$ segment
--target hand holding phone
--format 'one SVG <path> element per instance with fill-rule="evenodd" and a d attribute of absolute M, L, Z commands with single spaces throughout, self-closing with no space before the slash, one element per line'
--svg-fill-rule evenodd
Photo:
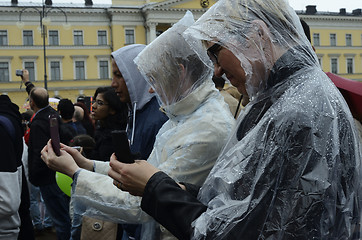
<path fill-rule="evenodd" d="M 56 115 L 52 114 L 49 119 L 50 127 L 50 131 L 51 141 L 52 147 L 54 151 L 57 156 L 60 156 L 60 140 L 59 133 L 58 120 Z"/>
<path fill-rule="evenodd" d="M 126 131 L 122 130 L 115 130 L 111 132 L 112 134 L 112 140 L 115 153 L 116 156 L 118 161 L 125 163 L 134 163 L 134 158 L 130 150 L 129 143 Z"/>

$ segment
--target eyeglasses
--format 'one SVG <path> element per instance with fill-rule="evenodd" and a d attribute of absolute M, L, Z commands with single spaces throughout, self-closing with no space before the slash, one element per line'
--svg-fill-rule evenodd
<path fill-rule="evenodd" d="M 218 43 L 214 43 L 212 46 L 207 49 L 207 53 L 210 59 L 213 63 L 214 64 L 218 64 L 218 53 L 221 49 L 222 46 Z"/>
<path fill-rule="evenodd" d="M 96 104 L 98 106 L 108 105 L 109 104 L 102 102 L 104 101 L 98 100 L 94 100 L 93 99 L 92 104 Z"/>

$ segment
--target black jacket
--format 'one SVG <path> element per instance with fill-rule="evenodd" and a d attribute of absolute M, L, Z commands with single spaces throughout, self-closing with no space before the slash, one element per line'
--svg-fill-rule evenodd
<path fill-rule="evenodd" d="M 114 151 L 113 145 L 112 142 L 112 137 L 111 133 L 112 129 L 106 128 L 100 128 L 96 129 L 94 138 L 96 143 L 91 155 L 91 159 L 103 161 L 110 161 L 110 157 Z"/>
<path fill-rule="evenodd" d="M 197 217 L 207 210 L 207 206 L 201 203 L 197 198 L 198 187 L 194 186 L 190 184 L 186 184 L 187 193 L 181 189 L 175 181 L 163 172 L 158 172 L 152 176 L 146 185 L 141 204 L 141 208 L 163 226 L 179 239 L 190 239 L 193 230 L 191 224 Z"/>
<path fill-rule="evenodd" d="M 63 143 L 67 145 L 69 145 L 69 144 L 73 138 L 77 135 L 77 133 L 73 126 L 72 127 L 72 122 L 67 122 L 69 123 L 63 123 L 59 125 L 60 131 L 60 139 L 61 143 Z"/>
<path fill-rule="evenodd" d="M 22 166 L 23 140 L 22 141 L 23 133 L 23 129 L 21 123 L 21 117 L 18 106 L 12 103 L 8 97 L 9 96 L 2 95 L 0 98 L 0 115 L 5 117 L 10 120 L 14 130 L 11 134 L 11 130 L 7 127 L 0 124 L 0 145 L 2 150 L 0 160 L 0 172 L 16 172 L 19 167 Z M 22 178 L 21 201 L 18 212 L 20 217 L 21 224 L 18 238 L 19 240 L 26 239 L 30 240 L 34 239 L 34 234 L 32 222 L 30 216 L 30 203 L 29 192 L 24 169 L 22 169 Z M 13 184 L 11 183 L 5 183 L 8 184 Z"/>
<path fill-rule="evenodd" d="M 55 171 L 48 168 L 41 158 L 41 151 L 47 143 L 50 138 L 49 119 L 49 114 L 56 114 L 58 117 L 58 122 L 60 123 L 59 115 L 51 106 L 47 106 L 47 107 L 37 112 L 35 116 L 30 124 L 30 132 L 28 150 L 29 179 L 32 184 L 36 186 L 42 186 L 55 183 Z"/>

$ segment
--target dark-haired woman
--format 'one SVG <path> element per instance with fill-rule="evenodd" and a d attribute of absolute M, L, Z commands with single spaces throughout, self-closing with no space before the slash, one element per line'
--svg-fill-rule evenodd
<path fill-rule="evenodd" d="M 99 87 L 96 91 L 94 95 L 91 114 L 92 118 L 96 121 L 96 129 L 94 137 L 96 144 L 91 156 L 91 159 L 99 160 L 104 161 L 109 161 L 111 156 L 114 151 L 113 149 L 111 131 L 114 130 L 125 130 L 127 123 L 127 105 L 124 103 L 122 103 L 117 95 L 111 87 Z"/>

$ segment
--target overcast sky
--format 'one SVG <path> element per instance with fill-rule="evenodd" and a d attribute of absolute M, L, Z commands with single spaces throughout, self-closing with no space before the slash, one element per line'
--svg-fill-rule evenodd
<path fill-rule="evenodd" d="M 340 0 L 289 0 L 290 5 L 296 10 L 305 10 L 305 6 L 310 5 L 316 5 L 317 7 L 317 11 L 322 11 L 339 12 L 340 7 L 341 8 L 346 8 L 347 13 L 348 12 L 353 12 L 351 11 L 358 8 L 362 8 L 362 0 L 344 0 L 346 1 Z M 53 3 L 84 3 L 84 0 L 53 0 Z M 110 4 L 112 0 L 93 0 L 93 3 L 104 4 Z M 18 0 L 19 3 L 24 2 L 43 2 L 40 0 Z M 0 0 L 0 2 L 9 2 L 12 0 Z"/>

